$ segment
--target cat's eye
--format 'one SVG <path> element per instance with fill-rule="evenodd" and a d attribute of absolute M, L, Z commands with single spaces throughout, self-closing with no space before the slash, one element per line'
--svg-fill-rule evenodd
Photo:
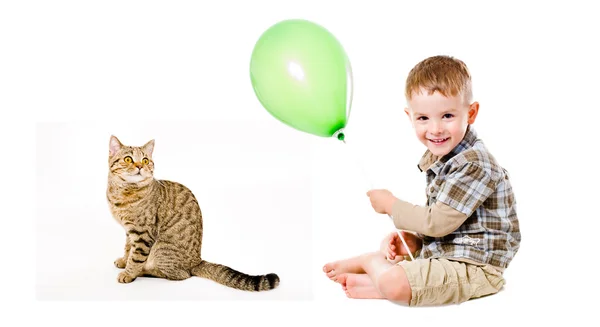
<path fill-rule="evenodd" d="M 145 158 L 143 158 L 142 163 L 146 165 L 149 164 L 149 159 Z"/>
<path fill-rule="evenodd" d="M 127 163 L 132 163 L 133 161 L 132 157 L 128 156 L 124 158 L 124 161 Z"/>

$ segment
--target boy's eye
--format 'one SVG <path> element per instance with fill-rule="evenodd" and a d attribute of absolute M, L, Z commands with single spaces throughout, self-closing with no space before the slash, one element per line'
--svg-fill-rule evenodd
<path fill-rule="evenodd" d="M 142 163 L 146 165 L 150 162 L 149 161 L 147 158 L 143 158 Z"/>
<path fill-rule="evenodd" d="M 442 117 L 445 118 L 450 118 L 455 117 L 451 114 L 446 114 Z"/>
<path fill-rule="evenodd" d="M 128 156 L 124 158 L 124 161 L 127 163 L 132 163 L 133 161 L 132 157 Z"/>
<path fill-rule="evenodd" d="M 420 116 L 416 119 L 419 120 L 427 120 L 428 118 L 424 116 Z"/>

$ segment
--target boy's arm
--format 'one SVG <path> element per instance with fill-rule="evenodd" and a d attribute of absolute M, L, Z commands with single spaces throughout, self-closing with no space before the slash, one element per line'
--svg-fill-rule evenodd
<path fill-rule="evenodd" d="M 425 235 L 433 237 L 439 237 L 447 235 L 455 230 L 468 218 L 467 215 L 439 201 L 437 201 L 434 205 L 426 207 L 411 204 L 411 203 L 398 199 L 394 203 L 391 209 L 391 214 L 394 224 L 397 229 L 410 230 Z"/>
<path fill-rule="evenodd" d="M 496 182 L 489 170 L 483 168 L 479 163 L 468 162 L 457 168 L 446 176 L 436 196 L 437 200 L 434 204 L 427 207 L 418 206 L 401 200 L 394 201 L 388 213 L 392 215 L 396 228 L 411 230 L 428 236 L 439 237 L 447 235 L 455 230 L 469 217 L 474 213 L 495 190 Z"/>

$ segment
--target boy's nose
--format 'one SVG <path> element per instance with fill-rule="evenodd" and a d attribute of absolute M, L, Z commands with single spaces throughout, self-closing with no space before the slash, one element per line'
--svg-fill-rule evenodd
<path fill-rule="evenodd" d="M 441 134 L 443 130 L 442 129 L 442 125 L 439 123 L 435 123 L 435 122 L 430 125 L 430 133 L 435 135 L 436 134 Z"/>

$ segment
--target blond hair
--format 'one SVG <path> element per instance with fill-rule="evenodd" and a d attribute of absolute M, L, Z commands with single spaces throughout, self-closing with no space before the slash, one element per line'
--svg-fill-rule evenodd
<path fill-rule="evenodd" d="M 407 100 L 411 100 L 413 93 L 420 94 L 422 87 L 430 95 L 437 91 L 446 97 L 459 95 L 463 96 L 467 104 L 471 102 L 472 98 L 472 89 L 471 76 L 467 67 L 464 62 L 455 58 L 448 56 L 439 55 L 428 58 L 420 62 L 410 71 L 406 81 L 405 94 Z"/>

